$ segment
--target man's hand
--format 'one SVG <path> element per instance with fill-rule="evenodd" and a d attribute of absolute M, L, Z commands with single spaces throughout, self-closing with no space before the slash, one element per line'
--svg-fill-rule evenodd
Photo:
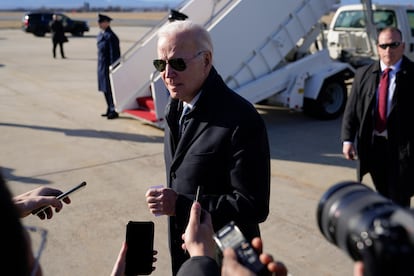
<path fill-rule="evenodd" d="M 343 145 L 343 153 L 344 157 L 348 160 L 355 160 L 356 158 L 356 151 L 353 144 L 352 143 L 344 142 Z"/>
<path fill-rule="evenodd" d="M 362 261 L 359 261 L 354 264 L 354 276 L 363 276 L 364 274 L 364 266 Z"/>
<path fill-rule="evenodd" d="M 200 203 L 194 202 L 191 209 L 190 214 L 189 222 L 186 228 L 185 233 L 181 236 L 184 242 L 182 245 L 183 250 L 187 250 L 191 257 L 198 256 L 208 256 L 214 259 L 215 253 L 215 243 L 213 239 L 213 235 L 214 233 L 210 214 L 202 210 Z"/>
<path fill-rule="evenodd" d="M 233 249 L 229 248 L 224 250 L 223 255 L 222 276 L 232 276 L 236 275 L 241 276 L 255 276 L 256 274 L 248 269 L 238 262 L 236 253 Z M 268 273 L 267 275 L 282 276 L 287 276 L 287 269 L 283 263 L 274 260 L 270 254 L 262 253 L 263 245 L 261 238 L 256 237 L 252 240 L 251 245 L 259 255 L 260 261 L 264 264 L 267 269 Z"/>
<path fill-rule="evenodd" d="M 125 274 L 126 260 L 127 246 L 126 242 L 124 242 L 121 248 L 116 261 L 113 267 L 111 274 L 111 276 L 124 276 Z M 155 263 L 157 260 L 156 256 L 158 252 L 154 250 L 153 253 L 153 262 Z M 155 270 L 155 267 L 152 267 L 153 271 Z"/>
<path fill-rule="evenodd" d="M 146 199 L 149 209 L 151 213 L 157 216 L 162 215 L 175 216 L 175 206 L 178 195 L 175 191 L 169 188 L 159 188 L 157 189 L 149 189 L 146 193 Z"/>
<path fill-rule="evenodd" d="M 52 208 L 55 208 L 55 212 L 59 212 L 63 207 L 62 201 L 55 198 L 63 192 L 57 189 L 43 186 L 20 195 L 14 197 L 13 201 L 19 212 L 21 218 L 22 218 L 27 216 L 36 210 L 46 206 L 51 206 L 38 214 L 40 219 L 51 219 L 53 216 L 53 212 Z M 69 197 L 66 197 L 62 200 L 68 205 L 71 201 Z"/>

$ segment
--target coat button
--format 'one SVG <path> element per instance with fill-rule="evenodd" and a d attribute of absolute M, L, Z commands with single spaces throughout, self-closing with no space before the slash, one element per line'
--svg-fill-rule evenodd
<path fill-rule="evenodd" d="M 175 172 L 171 172 L 171 173 L 170 175 L 173 180 L 174 178 L 175 180 L 176 176 Z"/>

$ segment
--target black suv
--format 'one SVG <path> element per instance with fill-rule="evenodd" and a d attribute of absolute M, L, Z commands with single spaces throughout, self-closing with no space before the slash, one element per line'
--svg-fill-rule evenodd
<path fill-rule="evenodd" d="M 54 13 L 44 12 L 34 12 L 32 13 L 27 13 L 23 16 L 22 23 L 22 29 L 26 32 L 32 33 L 36 36 L 43 36 L 50 31 L 50 22 L 52 21 L 52 17 Z M 75 36 L 83 36 L 84 32 L 89 31 L 89 27 L 87 21 L 73 20 L 64 14 L 56 13 L 61 19 L 65 32 L 68 32 Z"/>

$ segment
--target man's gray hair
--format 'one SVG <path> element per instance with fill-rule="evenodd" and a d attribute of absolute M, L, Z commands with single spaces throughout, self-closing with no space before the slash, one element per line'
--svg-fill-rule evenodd
<path fill-rule="evenodd" d="M 204 27 L 189 20 L 183 21 L 176 21 L 168 23 L 161 27 L 158 32 L 158 38 L 164 37 L 168 37 L 174 35 L 188 32 L 192 34 L 195 40 L 195 42 L 198 46 L 200 51 L 209 51 L 213 54 L 213 46 L 211 37 L 208 31 Z"/>

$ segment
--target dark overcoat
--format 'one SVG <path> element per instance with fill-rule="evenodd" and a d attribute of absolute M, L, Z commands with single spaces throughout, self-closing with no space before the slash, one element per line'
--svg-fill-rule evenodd
<path fill-rule="evenodd" d="M 98 59 L 98 90 L 106 93 L 111 92 L 111 89 L 109 75 L 109 68 L 111 64 L 112 64 L 120 58 L 120 49 L 119 40 L 117 36 L 109 26 L 105 31 L 101 32 L 97 37 Z"/>
<path fill-rule="evenodd" d="M 194 107 L 188 114 L 188 123 L 182 138 L 178 141 L 177 137 L 178 117 L 182 109 L 182 103 L 177 100 L 170 100 L 166 110 L 165 147 L 164 151 L 168 185 L 178 193 L 178 198 L 176 204 L 176 216 L 170 218 L 170 239 L 173 257 L 183 253 L 181 236 L 188 222 L 188 215 L 198 186 L 201 186 L 200 202 L 203 208 L 211 213 L 214 229 L 216 231 L 233 219 L 238 225 L 248 240 L 260 235 L 258 224 L 262 222 L 267 218 L 269 210 L 270 182 L 270 156 L 267 132 L 262 118 L 252 104 L 228 88 L 213 67 L 201 90 L 201 95 Z"/>
<path fill-rule="evenodd" d="M 414 116 L 414 63 L 407 58 L 403 57 L 400 70 L 396 75 L 396 85 L 387 122 L 388 142 L 393 154 L 393 163 L 398 165 L 398 175 L 395 180 L 395 185 L 399 190 L 405 194 L 414 195 L 414 126 L 413 122 Z M 363 177 L 368 171 L 368 162 L 370 154 L 370 150 L 373 139 L 374 117 L 373 111 L 376 104 L 376 92 L 378 87 L 381 71 L 379 61 L 357 70 L 353 84 L 352 90 L 344 114 L 341 137 L 343 141 L 352 141 L 356 140 L 357 151 L 359 160 L 358 167 L 358 180 L 361 181 Z"/>
<path fill-rule="evenodd" d="M 52 39 L 53 43 L 63 43 L 68 41 L 67 38 L 64 33 L 64 28 L 61 21 L 59 20 L 53 20 L 50 25 L 51 30 L 52 34 Z"/>

